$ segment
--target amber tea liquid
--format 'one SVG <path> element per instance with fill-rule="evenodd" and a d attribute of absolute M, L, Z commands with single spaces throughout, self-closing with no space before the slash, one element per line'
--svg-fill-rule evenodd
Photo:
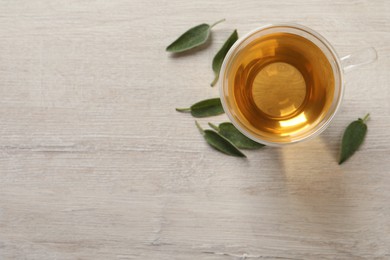
<path fill-rule="evenodd" d="M 254 40 L 238 52 L 233 61 L 227 76 L 230 87 L 230 102 L 246 128 L 263 136 L 287 136 L 309 130 L 322 120 L 330 107 L 333 99 L 335 82 L 332 67 L 324 53 L 311 41 L 299 35 L 287 33 L 273 33 L 261 37 Z"/>

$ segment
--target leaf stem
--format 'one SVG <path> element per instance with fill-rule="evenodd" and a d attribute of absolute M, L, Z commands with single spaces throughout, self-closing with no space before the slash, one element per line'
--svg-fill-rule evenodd
<path fill-rule="evenodd" d="M 370 115 L 368 112 L 362 120 L 364 124 L 368 119 Z"/>
<path fill-rule="evenodd" d="M 216 74 L 214 79 L 211 83 L 210 86 L 212 87 L 216 86 L 215 85 L 218 81 L 219 76 L 220 75 Z"/>
<path fill-rule="evenodd" d="M 198 122 L 195 120 L 195 123 L 200 133 L 203 135 L 205 134 L 204 131 Z"/>
<path fill-rule="evenodd" d="M 219 127 L 209 122 L 208 125 L 213 129 L 218 132 L 219 132 Z"/>
<path fill-rule="evenodd" d="M 191 108 L 176 108 L 176 111 L 181 112 L 191 112 Z"/>
<path fill-rule="evenodd" d="M 225 17 L 224 19 L 222 19 L 214 23 L 210 26 L 210 29 L 214 27 L 216 25 L 222 22 L 226 21 Z"/>

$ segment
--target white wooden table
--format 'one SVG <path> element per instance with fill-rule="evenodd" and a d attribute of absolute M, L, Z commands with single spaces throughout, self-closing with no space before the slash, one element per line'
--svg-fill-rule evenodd
<path fill-rule="evenodd" d="M 66 0 L 0 0 L 0 259 L 331 259 L 390 259 L 390 2 L 385 0 L 289 1 L 281 0 L 210 1 Z M 341 56 L 368 46 L 374 46 L 378 50 L 379 61 L 346 74 L 347 86 L 342 109 L 326 132 L 309 142 L 278 149 L 268 147 L 258 151 L 247 152 L 248 160 L 229 157 L 214 151 L 204 142 L 194 125 L 194 119 L 188 115 L 177 113 L 174 108 L 188 105 L 200 100 L 218 95 L 218 89 L 209 87 L 212 78 L 211 59 L 234 28 L 242 35 L 255 28 L 270 22 L 295 22 L 311 27 L 325 36 L 335 47 Z M 165 51 L 165 47 L 187 28 L 204 22 L 211 23 L 226 17 L 226 22 L 215 27 L 209 47 L 199 52 L 174 58 Z M 348 123 L 371 112 L 368 136 L 361 150 L 341 167 L 337 163 L 341 135 Z M 224 116 L 199 120 L 204 127 L 208 121 L 218 123 L 227 120 Z"/>

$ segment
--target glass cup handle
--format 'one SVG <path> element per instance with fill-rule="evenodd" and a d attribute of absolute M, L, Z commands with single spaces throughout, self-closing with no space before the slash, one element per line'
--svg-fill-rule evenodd
<path fill-rule="evenodd" d="M 345 73 L 352 70 L 363 65 L 371 63 L 377 60 L 378 58 L 376 49 L 372 47 L 368 47 L 355 52 L 351 54 L 345 56 L 340 59 L 342 67 Z"/>

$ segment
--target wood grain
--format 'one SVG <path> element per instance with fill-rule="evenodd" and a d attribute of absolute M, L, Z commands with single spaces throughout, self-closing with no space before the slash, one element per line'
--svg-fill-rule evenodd
<path fill-rule="evenodd" d="M 390 87 L 390 2 L 361 0 L 311 1 L 274 0 L 220 1 L 189 1 L 91 0 L 80 1 L 40 0 L 1 0 L 0 9 L 0 259 L 322 259 L 390 259 L 390 138 Z M 185 106 L 201 99 L 218 96 L 218 89 L 208 87 L 213 78 L 211 62 L 213 56 L 233 30 L 237 28 L 240 35 L 268 22 L 296 22 L 311 27 L 325 36 L 342 56 L 368 46 L 375 46 L 380 59 L 376 62 L 346 74 L 347 86 L 341 111 L 327 131 L 314 140 L 280 149 L 268 148 L 247 153 L 248 160 L 228 157 L 213 151 L 201 138 L 191 117 L 174 111 L 176 106 Z M 226 22 L 215 27 L 209 47 L 191 54 L 174 57 L 164 51 L 166 46 L 189 27 L 204 22 L 211 23 L 226 17 Z M 371 112 L 367 139 L 359 152 L 344 165 L 337 165 L 338 149 L 342 132 L 348 122 Z M 218 123 L 227 120 L 225 115 L 199 121 L 204 127 L 208 121 Z"/>

